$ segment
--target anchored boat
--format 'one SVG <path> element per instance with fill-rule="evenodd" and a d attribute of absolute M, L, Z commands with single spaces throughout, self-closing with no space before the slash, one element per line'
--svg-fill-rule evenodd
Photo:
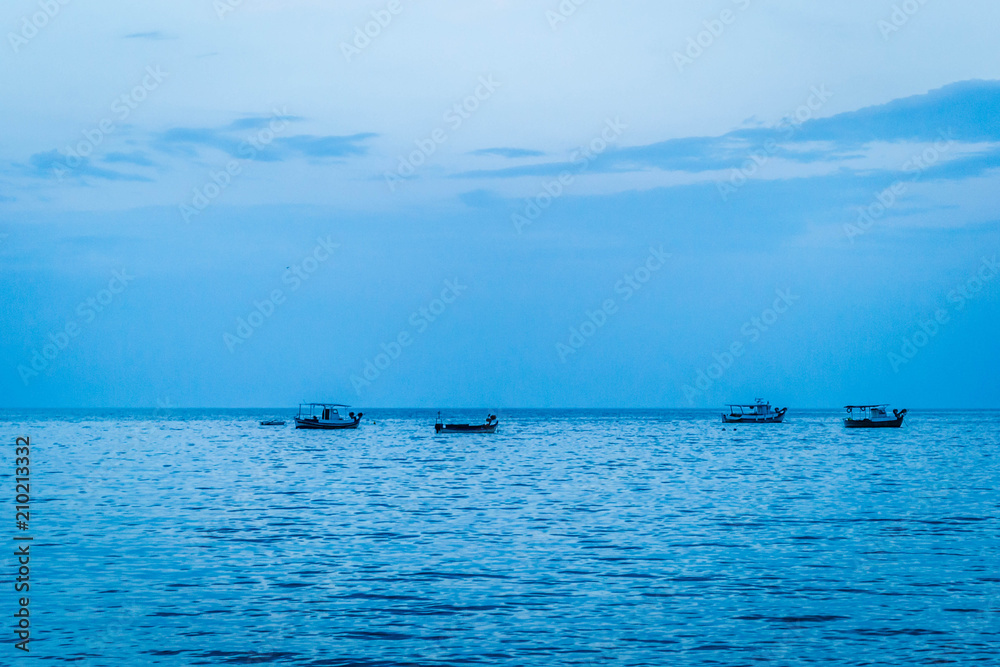
<path fill-rule="evenodd" d="M 359 426 L 363 413 L 346 412 L 350 406 L 340 404 L 308 403 L 299 405 L 299 414 L 295 417 L 296 429 L 315 429 L 322 430 L 355 429 Z"/>
<path fill-rule="evenodd" d="M 901 426 L 904 418 L 908 411 L 906 409 L 900 410 L 892 410 L 892 416 L 887 415 L 888 404 L 873 405 L 845 406 L 848 416 L 843 420 L 846 428 L 897 428 Z"/>
<path fill-rule="evenodd" d="M 769 403 L 757 398 L 755 404 L 743 405 L 729 405 L 729 414 L 722 413 L 722 423 L 781 423 L 788 408 L 781 408 L 773 409 Z"/>
<path fill-rule="evenodd" d="M 443 423 L 439 411 L 435 427 L 436 433 L 446 432 L 449 433 L 494 433 L 498 426 L 497 415 L 489 414 L 484 424 L 447 424 Z"/>
<path fill-rule="evenodd" d="M 282 426 L 286 424 L 286 421 L 282 420 L 266 420 L 264 421 L 260 421 L 260 426 Z"/>

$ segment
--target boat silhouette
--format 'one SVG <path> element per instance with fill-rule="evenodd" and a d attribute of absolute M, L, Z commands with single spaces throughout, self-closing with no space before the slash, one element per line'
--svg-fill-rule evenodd
<path fill-rule="evenodd" d="M 722 423 L 748 423 L 752 424 L 773 423 L 781 423 L 788 408 L 772 409 L 770 403 L 757 398 L 755 404 L 728 404 L 729 414 L 722 413 Z"/>
<path fill-rule="evenodd" d="M 300 404 L 299 413 L 295 418 L 296 428 L 301 429 L 324 430 L 357 429 L 364 414 L 352 412 L 345 414 L 349 406 L 340 404 L 312 403 Z"/>
<path fill-rule="evenodd" d="M 886 411 L 888 404 L 879 404 L 875 405 L 863 405 L 845 406 L 848 415 L 844 420 L 845 428 L 897 428 L 901 426 L 908 410 L 893 410 L 893 416 L 889 416 Z M 854 410 L 858 410 L 858 416 L 855 415 Z"/>
<path fill-rule="evenodd" d="M 449 433 L 494 433 L 498 426 L 497 415 L 489 414 L 484 424 L 460 424 L 456 423 L 446 424 L 442 422 L 440 411 L 435 426 L 435 432 L 440 433 L 444 432 Z"/>

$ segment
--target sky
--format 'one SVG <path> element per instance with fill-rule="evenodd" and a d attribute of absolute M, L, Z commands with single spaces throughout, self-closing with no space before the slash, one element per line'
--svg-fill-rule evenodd
<path fill-rule="evenodd" d="M 274 407 L 326 400 L 364 407 L 715 408 L 760 397 L 779 405 L 821 408 L 876 401 L 912 408 L 997 408 L 1000 162 L 1000 7 L 995 2 L 719 0 L 698 3 L 586 0 L 376 1 L 221 0 L 133 3 L 9 0 L 0 11 L 0 273 L 0 407 Z"/>

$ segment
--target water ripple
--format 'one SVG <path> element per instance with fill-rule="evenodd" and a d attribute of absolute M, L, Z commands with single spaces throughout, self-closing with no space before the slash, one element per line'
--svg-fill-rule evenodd
<path fill-rule="evenodd" d="M 3 413 L 7 435 L 30 433 L 38 458 L 33 460 L 32 657 L 39 662 L 109 665 L 278 664 L 341 667 L 443 667 L 455 665 L 863 665 L 943 662 L 1000 664 L 1000 514 L 997 412 L 910 413 L 907 428 L 889 432 L 846 432 L 835 413 L 801 412 L 777 428 L 723 428 L 714 413 L 637 411 L 509 412 L 495 437 L 435 436 L 433 412 L 387 411 L 355 433 L 322 433 L 256 426 L 269 413 L 175 411 L 163 414 Z M 5 451 L 2 471 L 11 471 L 10 451 Z"/>

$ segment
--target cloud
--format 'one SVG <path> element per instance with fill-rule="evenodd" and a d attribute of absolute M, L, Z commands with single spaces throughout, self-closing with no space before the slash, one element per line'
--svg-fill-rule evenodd
<path fill-rule="evenodd" d="M 235 131 L 256 130 L 265 128 L 277 118 L 284 121 L 291 122 L 299 122 L 305 119 L 299 116 L 281 115 L 270 115 L 266 116 L 254 115 L 235 120 L 225 128 L 228 131 Z"/>
<path fill-rule="evenodd" d="M 153 141 L 153 146 L 158 149 L 169 154 L 180 154 L 190 157 L 196 156 L 199 148 L 212 148 L 226 153 L 235 156 L 243 140 L 228 136 L 224 130 L 205 128 L 191 128 L 180 127 L 167 130 L 158 134 Z"/>
<path fill-rule="evenodd" d="M 308 157 L 342 157 L 364 155 L 367 151 L 367 146 L 361 145 L 365 141 L 378 135 L 371 133 L 360 133 L 347 136 L 320 136 L 302 135 L 276 139 L 276 143 L 294 153 Z"/>
<path fill-rule="evenodd" d="M 152 179 L 139 175 L 120 172 L 95 166 L 90 158 L 77 158 L 78 162 L 72 166 L 69 165 L 65 156 L 55 150 L 37 153 L 29 157 L 29 165 L 22 168 L 22 173 L 37 178 L 56 180 L 63 180 L 69 178 L 77 178 L 90 177 L 110 181 L 148 181 Z"/>
<path fill-rule="evenodd" d="M 898 99 L 882 105 L 869 107 L 853 112 L 842 113 L 832 117 L 809 121 L 803 125 L 799 141 L 825 140 L 834 141 L 841 145 L 860 145 L 876 141 L 936 141 L 943 131 L 950 130 L 958 141 L 973 142 L 1000 141 L 1000 126 L 995 122 L 1000 113 L 1000 81 L 972 80 L 951 84 L 925 94 Z"/>
<path fill-rule="evenodd" d="M 825 118 L 808 119 L 801 123 L 783 122 L 777 126 L 741 128 L 719 136 L 677 138 L 640 146 L 611 148 L 588 163 L 588 172 L 616 172 L 655 169 L 696 173 L 738 168 L 746 163 L 752 151 L 771 145 L 770 157 L 804 163 L 833 162 L 863 156 L 864 149 L 874 143 L 935 142 L 944 136 L 961 143 L 1000 142 L 1000 125 L 994 120 L 1000 116 L 1000 81 L 973 80 L 952 84 L 927 93 Z M 462 178 L 512 178 L 528 176 L 551 176 L 575 167 L 572 160 L 489 170 L 468 171 L 455 175 Z M 994 159 L 987 155 L 963 161 L 971 170 L 992 168 Z M 492 154 L 499 149 L 483 149 L 475 153 Z M 963 173 L 956 165 L 951 173 Z"/>
<path fill-rule="evenodd" d="M 982 175 L 986 173 L 1000 168 L 1000 148 L 993 149 L 943 162 L 927 169 L 921 175 L 921 180 L 962 180 Z"/>
<path fill-rule="evenodd" d="M 236 120 L 223 128 L 173 128 L 157 135 L 153 143 L 156 148 L 166 153 L 195 157 L 201 149 L 215 149 L 233 157 L 268 162 L 281 161 L 298 157 L 315 158 L 338 158 L 363 155 L 367 153 L 366 141 L 377 136 L 373 133 L 359 133 L 351 135 L 313 135 L 273 136 L 281 133 L 270 128 L 275 121 L 292 123 L 301 121 L 302 117 L 290 116 L 252 116 Z M 268 132 L 269 139 L 261 135 Z"/>
<path fill-rule="evenodd" d="M 154 166 L 154 164 L 145 152 L 136 150 L 128 153 L 116 152 L 111 152 L 104 156 L 103 162 L 108 163 L 125 163 L 134 164 L 140 166 Z"/>
<path fill-rule="evenodd" d="M 299 158 L 314 159 L 333 159 L 365 155 L 369 149 L 367 141 L 377 136 L 373 133 L 358 133 L 350 135 L 306 135 L 280 136 L 272 124 L 276 121 L 287 124 L 303 120 L 294 116 L 246 116 L 219 128 L 177 127 L 149 135 L 143 139 L 133 138 L 127 143 L 144 145 L 147 150 L 110 151 L 103 155 L 70 158 L 55 149 L 31 154 L 26 163 L 11 163 L 14 172 L 33 178 L 58 181 L 89 178 L 111 181 L 152 181 L 148 176 L 114 169 L 108 165 L 132 165 L 138 167 L 156 167 L 157 162 L 151 153 L 190 159 L 196 158 L 205 150 L 219 151 L 233 158 L 265 162 L 276 162 Z"/>
<path fill-rule="evenodd" d="M 545 155 L 543 151 L 517 148 L 504 148 L 499 147 L 495 148 L 478 149 L 470 154 L 479 156 L 489 156 L 493 155 L 512 159 L 528 157 L 540 157 Z"/>
<path fill-rule="evenodd" d="M 550 176 L 555 176 L 565 171 L 578 171 L 579 167 L 569 162 L 551 162 L 542 164 L 520 166 L 489 170 L 473 170 L 455 174 L 454 178 L 513 178 L 533 176 L 543 177 Z"/>

